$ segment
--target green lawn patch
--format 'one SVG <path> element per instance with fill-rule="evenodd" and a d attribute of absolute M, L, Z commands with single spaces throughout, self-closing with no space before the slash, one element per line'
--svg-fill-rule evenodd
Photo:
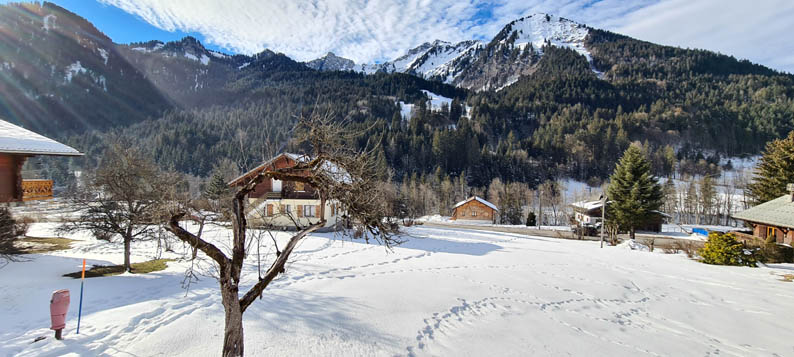
<path fill-rule="evenodd" d="M 132 273 L 139 274 L 149 273 L 159 271 L 166 269 L 168 261 L 172 261 L 174 259 L 156 259 L 144 262 L 134 263 L 131 266 Z M 98 265 L 86 270 L 85 274 L 86 278 L 101 277 L 117 275 L 121 274 L 125 271 L 123 265 L 118 265 L 100 266 Z M 81 271 L 65 274 L 63 276 L 77 279 L 81 278 Z"/>
<path fill-rule="evenodd" d="M 0 245 L 0 254 L 16 255 L 27 254 L 37 254 L 70 249 L 72 244 L 75 240 L 57 237 L 48 238 L 38 237 L 27 237 L 23 238 L 15 239 L 11 245 Z"/>

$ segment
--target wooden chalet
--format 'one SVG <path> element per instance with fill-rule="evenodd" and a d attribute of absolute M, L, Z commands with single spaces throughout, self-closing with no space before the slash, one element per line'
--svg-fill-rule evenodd
<path fill-rule="evenodd" d="M 53 197 L 53 180 L 42 179 L 24 180 L 21 173 L 24 164 L 28 158 L 36 156 L 80 156 L 84 155 L 73 148 L 41 135 L 0 119 L 0 202 L 16 202 L 27 200 L 47 199 Z"/>
<path fill-rule="evenodd" d="M 495 224 L 498 211 L 499 211 L 497 207 L 491 203 L 477 196 L 473 196 L 465 200 L 457 203 L 453 208 L 451 220 L 489 221 Z"/>
<path fill-rule="evenodd" d="M 734 219 L 742 220 L 752 227 L 753 231 L 752 236 L 756 238 L 781 244 L 791 245 L 794 240 L 794 183 L 787 186 L 790 193 L 733 215 Z"/>
<path fill-rule="evenodd" d="M 248 208 L 247 217 L 252 223 L 267 226 L 289 229 L 295 228 L 295 223 L 302 225 L 308 225 L 320 221 L 321 203 L 317 190 L 310 185 L 299 182 L 284 181 L 273 179 L 267 179 L 260 182 L 248 196 Z M 282 153 L 229 182 L 228 185 L 232 187 L 239 187 L 244 185 L 263 171 L 293 167 L 298 163 L 310 160 L 308 156 L 290 153 Z M 334 227 L 343 220 L 344 215 L 337 202 L 327 201 L 325 205 L 325 210 L 326 227 Z"/>

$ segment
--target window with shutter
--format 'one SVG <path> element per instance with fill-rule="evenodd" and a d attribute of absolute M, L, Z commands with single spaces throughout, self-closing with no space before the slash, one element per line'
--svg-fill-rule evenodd
<path fill-rule="evenodd" d="M 297 209 L 298 217 L 302 217 L 303 215 L 303 206 L 301 205 L 297 205 Z"/>
<path fill-rule="evenodd" d="M 320 205 L 316 205 L 315 208 L 314 216 L 316 217 L 320 217 L 320 213 L 322 212 L 321 207 Z"/>
<path fill-rule="evenodd" d="M 268 204 L 267 207 L 267 216 L 273 216 L 273 206 L 272 204 Z"/>

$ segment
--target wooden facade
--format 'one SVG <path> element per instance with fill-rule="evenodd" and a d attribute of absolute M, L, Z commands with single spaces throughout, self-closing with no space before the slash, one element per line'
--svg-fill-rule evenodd
<path fill-rule="evenodd" d="M 23 197 L 22 179 L 21 170 L 28 156 L 24 155 L 18 155 L 14 154 L 2 153 L 0 156 L 0 202 L 10 202 L 21 201 Z"/>
<path fill-rule="evenodd" d="M 326 220 L 326 227 L 334 227 L 344 219 L 344 214 L 340 210 L 338 203 L 328 201 L 323 208 L 317 189 L 308 184 L 270 179 L 266 179 L 255 186 L 254 190 L 248 195 L 249 207 L 247 213 L 248 219 L 254 224 L 290 229 L 294 228 L 296 222 L 302 225 L 312 224 L 319 221 L 321 212 Z M 229 182 L 229 186 L 236 187 L 244 185 L 263 171 L 294 167 L 301 160 L 306 159 L 306 157 L 294 154 L 283 153 Z M 310 174 L 307 170 L 306 175 Z"/>
<path fill-rule="evenodd" d="M 762 223 L 756 222 L 747 222 L 753 227 L 753 236 L 769 241 L 778 243 L 791 245 L 794 240 L 794 229 L 787 227 Z M 793 221 L 794 217 L 792 217 Z"/>
<path fill-rule="evenodd" d="M 788 185 L 789 194 L 781 196 L 775 199 L 765 202 L 741 212 L 734 214 L 732 218 L 742 220 L 753 229 L 753 236 L 763 241 L 791 245 L 794 241 L 794 185 Z"/>
<path fill-rule="evenodd" d="M 279 180 L 267 179 L 259 183 L 249 195 L 249 198 L 258 199 L 319 199 L 319 196 L 315 188 L 310 185 L 299 182 L 283 182 Z M 296 158 L 292 155 L 283 154 L 278 156 L 266 163 L 250 171 L 232 182 L 232 186 L 240 186 L 244 185 L 251 179 L 263 171 L 279 169 L 292 167 L 296 165 Z"/>
<path fill-rule="evenodd" d="M 52 198 L 53 186 L 52 180 L 22 180 L 22 168 L 28 158 L 36 156 L 82 156 L 83 154 L 73 148 L 31 131 L 0 119 L 0 203 L 19 202 L 25 200 Z"/>
<path fill-rule="evenodd" d="M 484 221 L 494 223 L 496 223 L 496 218 L 498 211 L 487 204 L 483 203 L 479 198 L 474 197 L 455 206 L 453 209 L 451 220 L 465 220 Z"/>

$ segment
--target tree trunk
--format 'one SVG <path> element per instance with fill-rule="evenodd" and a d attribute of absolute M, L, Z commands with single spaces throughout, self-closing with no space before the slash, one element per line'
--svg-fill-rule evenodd
<path fill-rule="evenodd" d="M 224 342 L 222 355 L 225 357 L 232 357 L 243 356 L 244 340 L 242 318 L 242 313 L 239 300 L 237 285 L 233 284 L 228 277 L 223 277 L 220 282 L 221 286 L 222 302 L 224 306 L 225 314 Z"/>
<path fill-rule="evenodd" d="M 635 228 L 633 225 L 630 229 L 629 234 L 630 232 L 630 238 L 631 240 L 635 240 Z"/>
<path fill-rule="evenodd" d="M 124 236 L 124 268 L 125 272 L 131 272 L 131 265 L 130 261 L 131 247 L 130 248 L 132 238 L 128 236 Z"/>

